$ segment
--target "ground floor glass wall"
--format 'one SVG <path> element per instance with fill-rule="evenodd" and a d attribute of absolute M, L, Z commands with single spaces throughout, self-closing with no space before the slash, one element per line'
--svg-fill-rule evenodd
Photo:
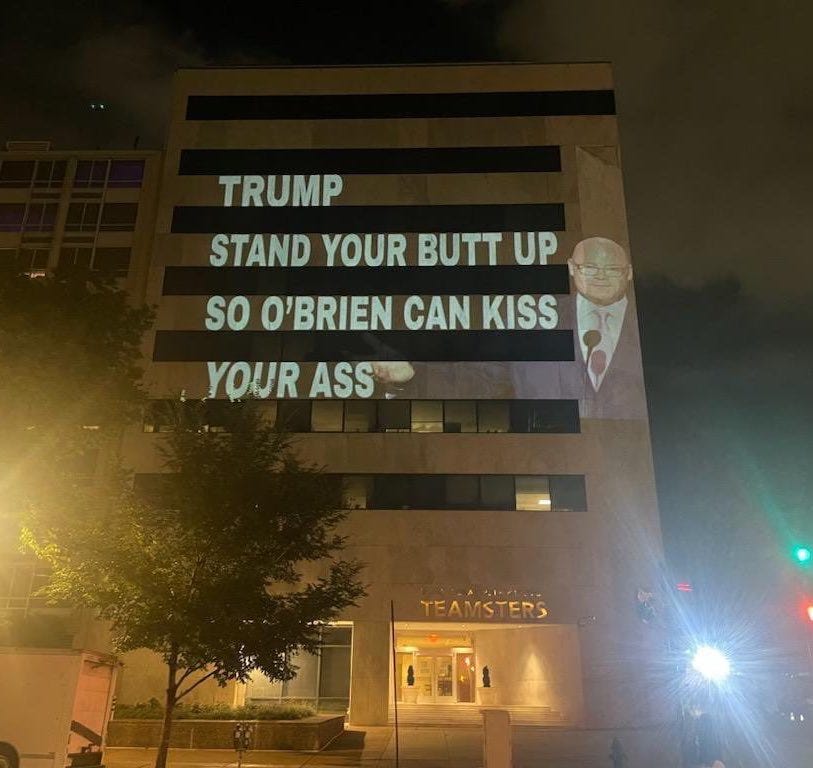
<path fill-rule="evenodd" d="M 352 626 L 331 626 L 323 629 L 319 651 L 315 654 L 301 653 L 291 659 L 298 668 L 298 673 L 292 680 L 283 682 L 270 680 L 259 672 L 253 674 L 246 688 L 246 703 L 263 704 L 305 704 L 324 712 L 346 711 L 349 703 L 350 689 L 350 671 L 352 636 Z"/>

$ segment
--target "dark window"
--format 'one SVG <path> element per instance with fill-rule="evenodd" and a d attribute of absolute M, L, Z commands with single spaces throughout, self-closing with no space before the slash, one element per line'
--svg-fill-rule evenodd
<path fill-rule="evenodd" d="M 56 203 L 32 203 L 28 206 L 23 231 L 52 231 L 54 227 L 58 206 Z"/>
<path fill-rule="evenodd" d="M 479 493 L 479 476 L 475 475 L 451 475 L 446 477 L 445 487 L 446 493 L 446 505 L 450 508 L 473 509 L 477 508 L 480 504 Z"/>
<path fill-rule="evenodd" d="M 348 626 L 325 626 L 322 631 L 322 637 L 321 644 L 324 646 L 332 645 L 345 646 L 351 646 L 352 628 Z"/>
<path fill-rule="evenodd" d="M 412 478 L 410 493 L 410 506 L 419 509 L 434 509 L 446 499 L 446 489 L 445 476 L 441 475 L 418 475 Z"/>
<path fill-rule="evenodd" d="M 351 648 L 347 647 L 323 647 L 320 651 L 320 668 L 318 696 L 322 699 L 338 699 L 344 701 L 349 698 L 350 688 Z"/>
<path fill-rule="evenodd" d="M 30 273 L 44 273 L 48 265 L 49 253 L 49 248 L 28 248 L 20 250 L 18 260 L 20 271 Z"/>
<path fill-rule="evenodd" d="M 115 231 L 132 231 L 135 226 L 137 216 L 138 206 L 136 203 L 107 203 L 103 206 L 99 228 L 100 230 Z"/>
<path fill-rule="evenodd" d="M 374 509 L 406 509 L 412 506 L 410 480 L 409 476 L 393 474 L 391 475 L 380 475 L 374 476 L 373 496 L 368 505 Z"/>
<path fill-rule="evenodd" d="M 35 165 L 35 161 L 4 161 L 0 167 L 0 187 L 17 188 L 26 188 L 30 186 L 34 175 Z"/>
<path fill-rule="evenodd" d="M 444 428 L 443 417 L 443 402 L 439 400 L 430 401 L 428 400 L 417 400 L 412 401 L 411 414 L 411 432 L 442 432 Z"/>
<path fill-rule="evenodd" d="M 277 406 L 277 426 L 281 431 L 290 432 L 308 432 L 310 428 L 311 417 L 310 416 L 310 402 L 305 400 L 301 401 L 297 400 L 279 400 Z"/>
<path fill-rule="evenodd" d="M 26 204 L 22 203 L 0 203 L 0 231 L 21 231 L 25 215 Z"/>
<path fill-rule="evenodd" d="M 98 226 L 98 222 L 100 207 L 99 203 L 89 203 L 73 202 L 69 204 L 65 227 L 66 231 L 95 231 Z"/>
<path fill-rule="evenodd" d="M 375 401 L 353 400 L 345 402 L 345 423 L 344 430 L 347 432 L 367 432 L 374 431 L 376 427 L 376 405 Z"/>
<path fill-rule="evenodd" d="M 74 179 L 74 187 L 103 187 L 105 183 L 109 161 L 107 160 L 86 160 L 77 162 L 76 173 Z"/>
<path fill-rule="evenodd" d="M 380 474 L 376 475 L 343 475 L 343 506 L 349 509 L 365 508 L 386 510 L 407 509 L 520 510 L 540 512 L 555 511 L 585 511 L 584 478 L 580 476 L 526 476 L 500 475 Z"/>
<path fill-rule="evenodd" d="M 34 180 L 34 186 L 42 188 L 57 188 L 62 186 L 64 179 L 66 168 L 66 161 L 40 161 L 37 163 L 36 174 Z"/>
<path fill-rule="evenodd" d="M 311 413 L 311 431 L 316 432 L 341 432 L 343 429 L 343 408 L 344 404 L 342 401 L 326 400 L 317 400 L 312 402 Z"/>
<path fill-rule="evenodd" d="M 444 432 L 477 432 L 477 425 L 476 407 L 474 401 L 445 401 L 444 406 Z"/>
<path fill-rule="evenodd" d="M 111 160 L 107 186 L 112 187 L 127 188 L 140 187 L 142 183 L 144 170 L 144 160 Z"/>
<path fill-rule="evenodd" d="M 510 428 L 509 409 L 508 401 L 479 401 L 477 405 L 478 419 L 478 431 L 486 433 L 508 432 Z"/>
<path fill-rule="evenodd" d="M 556 475 L 550 477 L 551 507 L 557 511 L 585 511 L 587 507 L 584 477 L 579 475 Z"/>
<path fill-rule="evenodd" d="M 535 401 L 511 401 L 510 406 L 510 428 L 512 432 L 545 433 L 578 433 L 580 429 L 578 409 L 578 403 L 574 400 L 541 400 Z"/>
<path fill-rule="evenodd" d="M 91 265 L 93 250 L 89 247 L 63 247 L 60 251 L 59 261 L 58 263 L 60 268 L 78 268 L 89 269 Z"/>
<path fill-rule="evenodd" d="M 113 275 L 117 277 L 125 277 L 128 273 L 130 264 L 131 252 L 130 248 L 126 247 L 96 247 L 93 258 L 93 269 Z"/>
<path fill-rule="evenodd" d="M 407 400 L 378 400 L 378 430 L 386 432 L 408 432 L 410 429 L 410 402 Z"/>
<path fill-rule="evenodd" d="M 515 508 L 515 501 L 514 476 L 490 475 L 490 476 L 480 476 L 480 491 L 481 507 L 488 509 L 496 509 L 498 510 Z"/>

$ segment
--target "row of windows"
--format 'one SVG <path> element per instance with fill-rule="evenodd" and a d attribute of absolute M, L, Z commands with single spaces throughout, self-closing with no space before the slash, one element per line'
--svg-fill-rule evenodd
<path fill-rule="evenodd" d="M 46 598 L 37 595 L 38 591 L 48 583 L 49 577 L 49 570 L 37 562 L 20 562 L 18 563 L 6 563 L 0 564 L 0 609 L 25 609 L 46 604 Z"/>
<path fill-rule="evenodd" d="M 135 226 L 138 209 L 137 203 L 91 203 L 77 202 L 69 204 L 65 227 L 66 232 L 125 231 L 132 231 Z M 0 231 L 46 232 L 54 229 L 58 208 L 58 203 L 0 203 Z"/>
<path fill-rule="evenodd" d="M 372 400 L 284 400 L 263 402 L 264 415 L 280 429 L 290 432 L 386 432 L 453 433 L 579 433 L 578 403 L 573 400 Z M 148 411 L 144 423 L 144 432 L 165 432 L 172 428 L 171 405 L 166 401 L 155 401 Z M 228 431 L 229 411 L 235 404 L 222 400 L 210 400 L 205 403 L 207 423 L 211 431 Z"/>
<path fill-rule="evenodd" d="M 78 267 L 106 273 L 118 278 L 124 277 L 128 274 L 132 250 L 128 247 L 78 247 L 62 247 L 59 256 L 59 267 Z M 0 261 L 4 264 L 11 262 L 15 265 L 15 269 L 20 272 L 42 274 L 47 269 L 50 251 L 50 247 L 33 247 L 35 248 L 0 249 Z"/>
<path fill-rule="evenodd" d="M 73 182 L 73 188 L 96 188 L 100 187 L 117 188 L 137 188 L 142 186 L 144 170 L 144 159 L 109 160 L 84 160 L 78 161 Z M 66 160 L 5 160 L 0 165 L 0 188 L 58 188 L 63 186 L 67 165 Z"/>
<path fill-rule="evenodd" d="M 431 474 L 344 474 L 326 473 L 335 483 L 335 503 L 345 509 L 392 510 L 482 510 L 495 511 L 510 510 L 544 512 L 581 512 L 587 509 L 584 475 Z M 172 477 L 166 474 L 144 474 L 136 476 L 136 489 L 146 496 L 160 499 Z"/>
<path fill-rule="evenodd" d="M 587 509 L 584 477 L 580 475 L 528 475 L 522 476 L 506 475 L 379 474 L 375 475 L 342 475 L 343 491 L 343 507 L 347 509 L 373 509 L 478 510 L 561 511 L 583 511 Z"/>

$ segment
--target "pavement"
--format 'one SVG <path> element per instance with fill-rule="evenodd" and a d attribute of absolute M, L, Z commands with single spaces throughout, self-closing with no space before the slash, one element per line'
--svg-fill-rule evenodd
<path fill-rule="evenodd" d="M 269 750 L 246 752 L 243 759 L 242 768 L 395 768 L 396 762 L 394 731 L 389 727 L 366 727 L 362 729 L 349 728 L 319 753 Z M 453 726 L 448 728 L 401 728 L 399 738 L 399 768 L 482 768 L 482 728 Z M 229 750 L 192 750 L 172 749 L 169 755 L 168 768 L 235 768 L 237 764 L 236 752 Z M 151 748 L 128 748 L 119 747 L 105 749 L 105 765 L 109 768 L 150 768 L 154 764 L 156 750 Z"/>
<path fill-rule="evenodd" d="M 670 728 L 617 730 L 577 730 L 519 727 L 513 729 L 513 768 L 607 768 L 610 764 L 609 753 L 611 738 L 618 736 L 627 755 L 629 768 L 678 768 L 678 750 Z M 321 752 L 270 751 L 248 751 L 244 756 L 241 768 L 396 768 L 394 730 L 390 727 L 347 728 Z M 398 768 L 482 768 L 483 728 L 458 726 L 404 727 L 400 729 Z M 763 751 L 757 756 L 745 743 L 729 744 L 728 768 L 811 768 L 813 764 L 813 730 L 777 726 L 757 739 L 771 753 L 769 758 Z M 237 768 L 237 756 L 233 750 L 196 750 L 174 749 L 169 753 L 168 768 Z M 107 768 L 150 768 L 154 765 L 156 750 L 144 748 L 106 748 L 104 762 Z"/>

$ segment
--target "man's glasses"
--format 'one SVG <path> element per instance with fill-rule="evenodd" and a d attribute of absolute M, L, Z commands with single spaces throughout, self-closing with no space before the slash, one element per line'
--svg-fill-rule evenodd
<path fill-rule="evenodd" d="M 592 264 L 574 264 L 579 273 L 587 277 L 596 277 L 602 271 L 607 277 L 616 278 L 622 277 L 627 274 L 629 266 L 616 266 L 604 267 Z"/>

